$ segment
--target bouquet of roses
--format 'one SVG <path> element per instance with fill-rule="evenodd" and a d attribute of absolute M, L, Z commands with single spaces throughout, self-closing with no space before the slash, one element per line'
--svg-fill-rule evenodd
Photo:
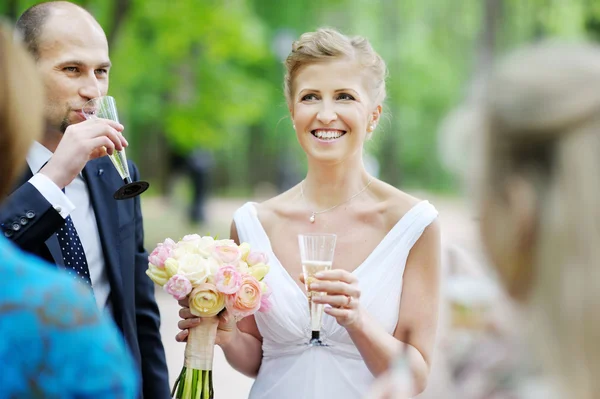
<path fill-rule="evenodd" d="M 213 399 L 212 374 L 213 355 L 218 323 L 216 316 L 226 309 L 237 321 L 258 311 L 265 311 L 269 309 L 269 287 L 262 281 L 268 272 L 267 257 L 264 253 L 252 251 L 249 244 L 245 243 L 238 245 L 231 239 L 217 240 L 209 236 L 194 235 L 185 235 L 178 243 L 168 238 L 154 249 L 149 257 L 149 266 L 146 274 L 157 284 L 177 300 L 188 298 L 191 313 L 197 316 L 209 318 L 198 326 L 190 329 L 185 350 L 185 362 L 181 373 L 174 386 L 172 395 L 179 399 Z"/>

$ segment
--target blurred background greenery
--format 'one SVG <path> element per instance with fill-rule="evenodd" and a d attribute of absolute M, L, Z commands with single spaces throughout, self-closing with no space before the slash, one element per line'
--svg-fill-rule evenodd
<path fill-rule="evenodd" d="M 323 26 L 336 27 L 345 33 L 367 36 L 389 66 L 388 95 L 384 109 L 386 119 L 366 149 L 378 161 L 381 179 L 404 189 L 422 189 L 438 193 L 452 193 L 458 187 L 439 161 L 438 126 L 451 107 L 468 94 L 474 78 L 487 70 L 495 57 L 523 43 L 550 36 L 567 38 L 600 37 L 600 0 L 209 0 L 74 0 L 93 13 L 107 32 L 113 65 L 110 92 L 116 99 L 129 142 L 128 156 L 138 163 L 144 177 L 152 183 L 152 191 L 145 198 L 166 194 L 175 176 L 177 166 L 198 148 L 209 151 L 215 160 L 211 172 L 211 194 L 223 197 L 253 197 L 256 187 L 271 187 L 275 193 L 300 180 L 304 171 L 304 157 L 293 132 L 282 92 L 283 60 L 289 52 L 292 41 L 302 33 Z M 1 0 L 0 13 L 14 21 L 25 9 L 38 2 L 31 0 Z M 186 182 L 176 187 L 183 196 L 191 195 Z"/>

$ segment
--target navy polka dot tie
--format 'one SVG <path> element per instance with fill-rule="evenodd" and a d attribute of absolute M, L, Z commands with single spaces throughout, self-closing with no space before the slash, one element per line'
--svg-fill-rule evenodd
<path fill-rule="evenodd" d="M 84 252 L 83 247 L 74 225 L 70 216 L 67 216 L 65 225 L 58 230 L 57 234 L 62 251 L 65 267 L 68 273 L 74 277 L 78 281 L 83 282 L 91 287 L 91 280 L 87 260 Z"/>

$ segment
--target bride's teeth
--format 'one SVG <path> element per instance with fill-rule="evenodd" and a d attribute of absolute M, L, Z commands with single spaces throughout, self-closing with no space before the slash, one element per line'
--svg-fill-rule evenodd
<path fill-rule="evenodd" d="M 332 139 L 336 139 L 342 136 L 343 134 L 342 132 L 336 131 L 315 131 L 315 136 L 316 136 L 321 139 L 325 139 L 329 140 Z"/>

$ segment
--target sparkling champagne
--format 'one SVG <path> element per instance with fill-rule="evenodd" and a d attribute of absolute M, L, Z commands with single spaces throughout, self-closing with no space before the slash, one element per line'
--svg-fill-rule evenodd
<path fill-rule="evenodd" d="M 317 273 L 323 271 L 332 269 L 332 261 L 303 261 L 303 271 L 305 282 L 305 286 L 309 303 L 311 319 L 311 328 L 313 332 L 320 331 L 324 306 L 323 304 L 319 304 L 313 303 L 312 298 L 315 296 L 322 296 L 326 293 L 309 291 L 309 285 L 317 279 L 313 276 Z"/>
<path fill-rule="evenodd" d="M 125 153 L 125 149 L 119 151 L 114 151 L 112 155 L 109 155 L 109 157 L 119 174 L 123 180 L 130 178 L 130 174 L 127 162 L 126 154 Z"/>

